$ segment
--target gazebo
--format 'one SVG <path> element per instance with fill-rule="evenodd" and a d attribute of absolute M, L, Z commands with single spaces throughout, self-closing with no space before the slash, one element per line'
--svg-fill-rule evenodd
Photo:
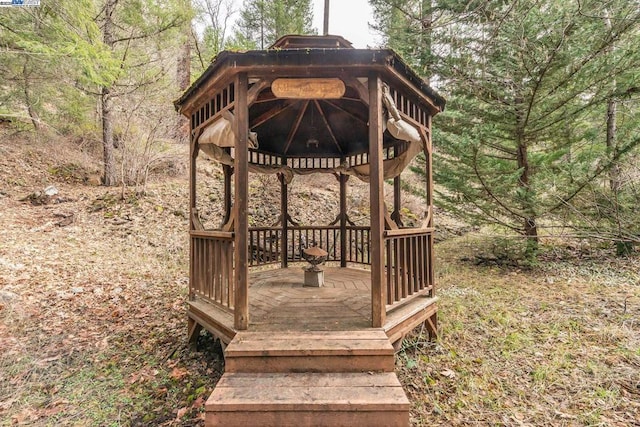
<path fill-rule="evenodd" d="M 373 351 L 360 349 L 358 341 L 385 339 L 384 352 L 387 356 L 408 332 L 422 323 L 433 336 L 438 328 L 433 263 L 432 151 L 431 118 L 443 110 L 446 102 L 389 49 L 355 49 L 340 36 L 285 36 L 265 51 L 221 52 L 198 80 L 175 103 L 180 112 L 190 119 L 191 136 L 190 163 L 190 261 L 188 318 L 189 339 L 193 341 L 203 327 L 230 346 L 226 347 L 226 372 L 273 373 L 265 364 L 249 369 L 251 355 L 237 345 L 250 341 L 260 356 L 289 354 L 281 370 L 293 372 L 345 372 L 325 361 L 297 366 L 295 349 L 281 347 L 307 342 L 312 344 L 297 350 L 300 355 L 325 357 L 334 340 L 349 348 L 348 356 Z M 339 213 L 332 224 L 298 224 L 288 213 L 288 187 L 292 180 L 303 180 L 312 173 L 333 174 L 339 189 Z M 224 211 L 218 228 L 206 228 L 199 217 L 196 164 L 201 151 L 221 163 L 224 177 Z M 279 222 L 271 227 L 250 227 L 248 212 L 249 173 L 277 174 L 281 195 Z M 419 227 L 403 227 L 401 173 L 420 151 L 426 157 L 426 216 Z M 370 220 L 368 225 L 356 225 L 348 218 L 347 194 L 350 178 L 369 182 Z M 329 266 L 324 268 L 324 287 L 305 287 L 300 251 L 313 243 L 326 252 Z M 233 412 L 220 395 L 207 405 L 208 424 L 240 422 L 241 418 L 223 418 Z M 353 371 L 393 371 L 393 364 L 369 366 L 365 361 Z M 384 180 L 393 181 L 393 206 L 387 207 L 384 202 Z M 313 350 L 324 339 L 325 350 Z"/>

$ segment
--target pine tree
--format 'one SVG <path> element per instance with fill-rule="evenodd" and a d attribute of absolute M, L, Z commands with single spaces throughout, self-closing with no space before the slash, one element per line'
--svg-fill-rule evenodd
<path fill-rule="evenodd" d="M 179 39 L 178 35 L 185 22 L 191 19 L 192 12 L 190 6 L 179 0 L 159 2 L 152 0 L 141 0 L 122 2 L 115 0 L 104 0 L 97 19 L 101 29 L 102 43 L 105 47 L 118 62 L 119 68 L 119 75 L 109 83 L 100 85 L 99 94 L 101 110 L 103 154 L 104 167 L 103 174 L 103 184 L 109 186 L 118 184 L 114 153 L 115 146 L 114 129 L 114 98 L 129 95 L 153 85 L 162 85 L 167 78 L 168 69 L 164 63 L 162 52 L 169 45 L 176 47 L 176 43 Z"/>
<path fill-rule="evenodd" d="M 279 38 L 288 34 L 312 34 L 316 31 L 312 28 L 313 14 L 311 0 L 275 0 L 271 1 L 261 0 L 245 0 L 241 9 L 239 21 L 229 46 L 234 49 L 266 49 Z"/>
<path fill-rule="evenodd" d="M 0 95 L 0 114 L 21 117 L 26 113 L 37 130 L 46 124 L 63 133 L 68 131 L 73 126 L 81 126 L 84 113 L 95 104 L 75 89 L 76 83 L 84 84 L 88 82 L 103 84 L 112 81 L 118 73 L 117 63 L 101 43 L 96 43 L 100 31 L 93 19 L 95 11 L 91 1 L 75 2 L 47 2 L 36 8 L 4 8 L 0 16 L 0 45 L 2 49 L 2 59 L 0 63 L 0 85 L 3 89 Z M 46 102 L 48 108 L 42 108 Z"/>
<path fill-rule="evenodd" d="M 529 255 L 534 255 L 537 248 L 540 222 L 560 213 L 593 181 L 605 179 L 613 164 L 639 147 L 637 137 L 618 142 L 615 153 L 606 151 L 604 118 L 609 100 L 620 97 L 638 83 L 631 78 L 619 78 L 634 72 L 640 64 L 637 47 L 639 40 L 640 10 L 634 2 L 618 1 L 608 2 L 607 9 L 597 1 L 520 0 L 509 2 L 474 2 L 447 0 L 433 3 L 430 13 L 432 34 L 432 63 L 428 64 L 436 78 L 436 82 L 449 97 L 448 112 L 438 117 L 435 126 L 435 142 L 438 148 L 434 169 L 436 180 L 446 188 L 438 194 L 440 204 L 480 223 L 499 224 L 527 238 Z M 403 21 L 414 22 L 417 18 L 410 12 L 417 1 L 377 1 L 396 13 L 391 23 L 401 24 L 386 35 L 397 40 Z M 611 25 L 608 29 L 603 19 L 606 11 L 610 15 Z M 617 79 L 617 85 L 607 84 Z"/>

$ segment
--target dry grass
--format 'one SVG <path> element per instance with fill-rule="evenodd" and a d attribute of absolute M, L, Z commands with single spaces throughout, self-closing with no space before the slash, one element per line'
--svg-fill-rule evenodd
<path fill-rule="evenodd" d="M 545 263 L 533 271 L 479 267 L 459 260 L 470 256 L 486 239 L 468 235 L 441 244 L 437 247 L 441 337 L 436 344 L 428 343 L 419 333 L 406 341 L 397 361 L 401 379 L 413 403 L 412 421 L 415 425 L 585 425 L 627 426 L 640 424 L 640 261 L 636 258 L 618 260 L 606 258 L 586 260 L 568 259 Z"/>
<path fill-rule="evenodd" d="M 0 417 L 0 425 L 75 426 L 165 425 L 202 426 L 202 404 L 219 378 L 222 367 L 219 350 L 205 336 L 199 352 L 190 351 L 186 344 L 185 300 L 187 275 L 187 186 L 184 177 L 151 184 L 146 197 L 121 201 L 117 191 L 90 187 L 51 172 L 56 166 L 74 162 L 86 166 L 81 154 L 69 160 L 70 147 L 61 146 L 52 151 L 45 143 L 0 140 Z M 530 271 L 477 266 L 464 261 L 487 241 L 469 234 L 437 245 L 441 338 L 436 344 L 428 343 L 420 333 L 406 341 L 397 363 L 401 379 L 413 403 L 413 425 L 638 425 L 640 412 L 640 259 L 615 259 L 595 251 L 588 257 L 569 257 L 557 247 L 546 256 L 538 269 Z M 35 207 L 18 199 L 53 182 L 70 202 Z M 59 228 L 60 214 L 74 213 L 74 223 Z M 332 198 L 333 181 L 322 196 Z"/>

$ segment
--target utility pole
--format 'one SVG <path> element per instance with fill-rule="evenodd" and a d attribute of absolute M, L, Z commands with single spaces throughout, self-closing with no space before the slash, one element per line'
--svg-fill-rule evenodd
<path fill-rule="evenodd" d="M 330 0 L 325 0 L 324 15 L 324 22 L 323 35 L 328 35 L 329 33 L 329 12 Z"/>

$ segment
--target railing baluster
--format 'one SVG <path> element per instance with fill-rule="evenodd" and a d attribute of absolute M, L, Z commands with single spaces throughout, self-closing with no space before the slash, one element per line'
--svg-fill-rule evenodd
<path fill-rule="evenodd" d="M 385 244 L 386 254 L 386 275 L 387 297 L 387 304 L 391 304 L 395 301 L 393 299 L 394 297 L 394 293 L 392 281 L 392 276 L 391 272 L 392 266 L 392 245 L 390 240 L 386 240 Z"/>
<path fill-rule="evenodd" d="M 417 246 L 418 238 L 414 236 L 411 237 L 412 253 L 412 265 L 413 285 L 413 289 L 414 293 L 419 291 L 420 287 L 419 288 L 418 271 L 418 250 Z"/>

